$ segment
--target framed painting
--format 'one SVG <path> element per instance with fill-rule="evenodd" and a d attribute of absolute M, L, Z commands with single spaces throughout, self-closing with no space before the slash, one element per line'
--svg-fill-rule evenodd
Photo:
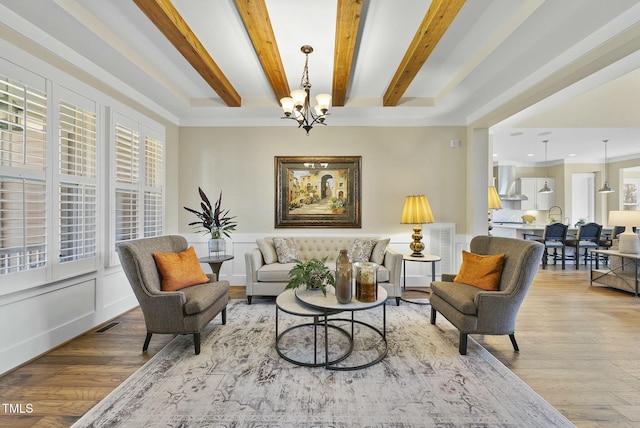
<path fill-rule="evenodd" d="M 360 203 L 361 181 L 360 175 L 361 167 L 361 156 L 325 157 L 283 157 L 275 156 L 275 228 L 295 227 L 310 228 L 361 228 L 361 207 Z"/>

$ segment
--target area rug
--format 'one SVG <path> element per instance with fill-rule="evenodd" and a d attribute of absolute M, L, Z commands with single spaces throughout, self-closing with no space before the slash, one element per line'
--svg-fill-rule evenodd
<path fill-rule="evenodd" d="M 275 348 L 275 304 L 271 301 L 248 304 L 243 300 L 231 300 L 226 325 L 221 325 L 219 317 L 211 323 L 203 334 L 201 355 L 194 355 L 191 336 L 178 336 L 114 391 L 79 420 L 74 427 L 328 427 L 350 428 L 369 427 L 415 428 L 422 427 L 571 427 L 571 423 L 489 353 L 470 338 L 467 356 L 460 356 L 457 349 L 458 331 L 441 316 L 435 326 L 429 323 L 429 307 L 405 303 L 400 306 L 386 305 L 386 333 L 388 353 L 380 363 L 365 369 L 349 371 L 331 371 L 321 367 L 307 367 L 293 364 L 281 358 Z M 371 358 L 366 349 L 372 348 L 373 358 L 384 346 L 379 337 L 367 327 L 356 323 L 354 351 L 345 361 Z M 281 342 L 282 352 L 298 352 L 295 358 L 311 358 L 304 352 L 313 352 L 313 326 L 293 329 Z M 383 312 L 381 307 L 355 313 L 356 319 L 381 327 Z M 330 360 L 349 342 L 344 336 L 329 329 Z M 279 331 L 310 320 L 279 312 Z M 321 328 L 318 340 L 325 341 Z"/>

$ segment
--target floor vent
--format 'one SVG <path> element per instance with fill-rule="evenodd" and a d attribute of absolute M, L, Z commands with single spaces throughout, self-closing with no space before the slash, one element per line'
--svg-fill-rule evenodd
<path fill-rule="evenodd" d="M 119 324 L 119 322 L 113 322 L 95 331 L 96 334 L 103 333 Z"/>

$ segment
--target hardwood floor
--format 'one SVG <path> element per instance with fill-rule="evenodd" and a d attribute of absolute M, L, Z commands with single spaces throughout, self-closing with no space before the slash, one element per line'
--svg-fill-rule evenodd
<path fill-rule="evenodd" d="M 516 334 L 521 352 L 514 354 L 507 336 L 473 336 L 479 342 L 545 399 L 558 409 L 579 427 L 640 427 L 640 300 L 624 292 L 589 285 L 587 269 L 563 271 L 550 265 L 547 270 L 540 270 L 520 310 Z M 112 321 L 118 324 L 101 333 L 97 328 L 46 354 L 0 378 L 1 404 L 0 413 L 0 427 L 67 427 L 126 379 L 173 338 L 169 335 L 154 335 L 147 353 L 141 353 L 145 333 L 144 322 L 139 309 L 135 309 Z M 244 298 L 244 287 L 232 287 L 232 298 Z M 428 315 L 424 326 L 428 329 Z"/>

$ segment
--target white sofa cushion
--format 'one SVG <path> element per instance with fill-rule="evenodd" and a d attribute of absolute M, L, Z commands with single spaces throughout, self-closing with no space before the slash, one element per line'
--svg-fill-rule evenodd
<path fill-rule="evenodd" d="M 277 253 L 272 239 L 258 239 L 256 240 L 258 247 L 261 252 L 265 263 L 268 264 L 277 263 L 278 259 Z"/>
<path fill-rule="evenodd" d="M 377 240 L 376 244 L 372 251 L 370 258 L 370 261 L 381 265 L 384 261 L 384 257 L 386 249 L 391 239 L 387 238 L 388 239 L 383 239 Z"/>
<path fill-rule="evenodd" d="M 295 263 L 288 263 L 284 264 L 278 263 L 274 263 L 267 265 L 263 265 L 257 272 L 257 280 L 261 282 L 289 282 L 290 278 L 288 274 L 291 268 L 295 267 Z M 381 265 L 378 270 L 377 277 L 377 282 L 388 282 L 390 279 L 390 272 L 386 267 Z M 331 262 L 327 261 L 326 264 L 333 273 L 335 273 L 335 262 Z"/>

